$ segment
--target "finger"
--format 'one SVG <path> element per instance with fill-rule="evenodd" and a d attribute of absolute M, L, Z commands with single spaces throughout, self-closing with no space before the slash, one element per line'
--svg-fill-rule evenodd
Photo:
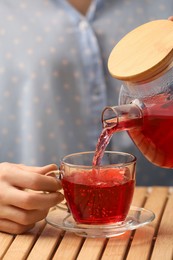
<path fill-rule="evenodd" d="M 7 192 L 2 196 L 1 197 L 1 205 L 10 205 L 23 209 L 31 210 L 48 209 L 56 205 L 62 201 L 63 201 L 64 197 L 60 192 L 48 193 L 44 193 L 30 192 L 23 190 L 19 190 L 13 187 L 9 187 Z"/>
<path fill-rule="evenodd" d="M 16 223 L 25 226 L 29 226 L 45 218 L 46 217 L 49 210 L 48 209 L 34 210 L 26 210 L 22 209 L 12 206 L 5 206 L 1 207 L 0 215 L 0 219 L 5 219 Z"/>
<path fill-rule="evenodd" d="M 20 164 L 18 165 L 19 164 L 15 164 L 18 168 L 28 171 L 36 172 L 40 174 L 44 174 L 43 175 L 50 171 L 53 171 L 58 169 L 57 165 L 55 164 L 46 165 L 41 167 L 32 166 L 28 166 Z"/>
<path fill-rule="evenodd" d="M 27 225 L 28 226 L 21 225 L 12 221 L 7 220 L 3 219 L 0 219 L 0 228 L 1 232 L 4 232 L 12 234 L 21 234 L 31 229 L 35 226 L 35 224 Z"/>
<path fill-rule="evenodd" d="M 173 16 L 170 16 L 168 19 L 168 20 L 173 21 Z"/>
<path fill-rule="evenodd" d="M 57 172 L 59 171 L 55 170 L 54 171 L 50 171 L 45 174 L 46 176 L 50 176 L 56 179 L 58 187 L 58 190 L 62 189 L 62 184 L 60 180 L 61 179 L 57 177 Z"/>
<path fill-rule="evenodd" d="M 28 171 L 26 171 L 20 168 L 13 165 L 7 163 L 4 167 L 1 167 L 0 178 L 0 180 L 4 181 L 11 184 L 13 186 L 19 187 L 19 188 L 23 189 L 27 188 L 28 189 L 46 191 L 52 192 L 57 190 L 60 186 L 56 179 L 49 176 L 42 175 L 34 172 Z M 47 171 L 48 169 L 47 167 L 42 173 Z"/>

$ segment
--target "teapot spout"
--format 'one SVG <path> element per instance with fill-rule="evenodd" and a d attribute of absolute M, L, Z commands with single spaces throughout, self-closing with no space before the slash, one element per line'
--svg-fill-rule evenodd
<path fill-rule="evenodd" d="M 116 131 L 130 130 L 135 128 L 141 126 L 143 122 L 143 119 L 142 106 L 138 100 L 136 100 L 132 102 L 132 103 L 124 105 L 114 106 L 109 106 L 105 107 L 102 113 L 102 122 L 103 128 L 116 128 Z"/>

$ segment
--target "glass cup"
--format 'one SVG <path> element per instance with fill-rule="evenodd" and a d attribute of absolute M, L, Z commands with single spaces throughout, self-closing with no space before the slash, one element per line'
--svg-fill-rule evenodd
<path fill-rule="evenodd" d="M 136 157 L 128 153 L 109 151 L 105 151 L 102 161 L 100 166 L 93 167 L 92 162 L 94 154 L 93 150 L 88 152 L 75 153 L 65 156 L 61 161 L 59 170 L 56 174 L 56 177 L 61 180 L 65 198 L 68 207 L 76 223 L 95 225 L 112 224 L 124 221 L 126 218 L 130 208 L 133 196 L 135 186 L 136 170 Z"/>

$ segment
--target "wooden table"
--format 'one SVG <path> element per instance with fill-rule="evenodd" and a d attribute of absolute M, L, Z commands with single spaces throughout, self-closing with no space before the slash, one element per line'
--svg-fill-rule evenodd
<path fill-rule="evenodd" d="M 83 260 L 106 259 L 110 260 L 113 259 L 117 260 L 121 259 L 142 260 L 148 259 L 157 260 L 173 260 L 173 187 L 137 187 L 135 193 L 133 201 L 133 205 L 150 209 L 156 214 L 155 220 L 149 224 L 136 230 L 126 232 L 126 233 L 120 236 L 111 238 L 83 238 L 72 233 L 63 231 L 53 227 L 45 222 L 44 220 L 38 223 L 32 231 L 22 235 L 15 236 L 3 233 L 0 233 L 0 259 L 18 260 L 23 259 L 35 260 L 48 259 L 65 259 L 69 260 L 74 259 Z"/>

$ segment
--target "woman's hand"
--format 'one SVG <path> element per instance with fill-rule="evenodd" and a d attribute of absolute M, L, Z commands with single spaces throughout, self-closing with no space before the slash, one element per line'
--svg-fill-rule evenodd
<path fill-rule="evenodd" d="M 50 208 L 54 206 L 63 200 L 63 195 L 59 192 L 56 191 L 61 188 L 61 184 L 54 177 L 44 175 L 50 171 L 53 171 L 57 169 L 57 165 L 49 165 L 42 167 L 31 167 L 23 165 L 7 163 L 1 163 L 0 166 L 0 231 L 9 233 L 18 234 L 22 233 L 34 227 L 35 223 L 40 220 L 45 218 Z"/>

